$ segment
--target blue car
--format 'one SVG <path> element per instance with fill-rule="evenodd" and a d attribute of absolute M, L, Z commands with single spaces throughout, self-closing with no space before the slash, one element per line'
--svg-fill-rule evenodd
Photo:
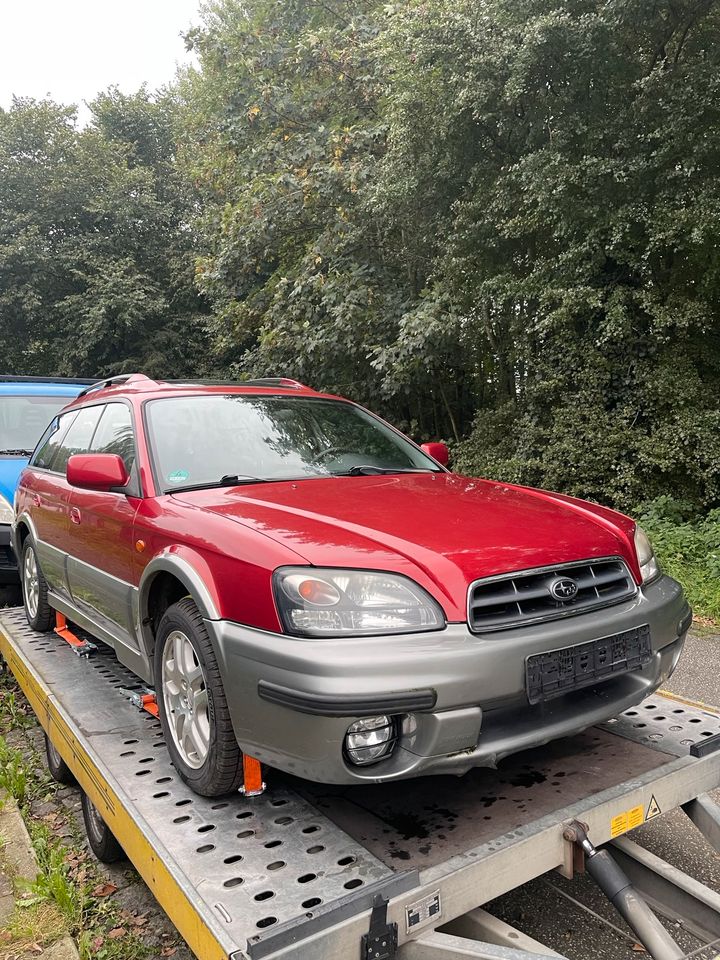
<path fill-rule="evenodd" d="M 0 376 L 0 584 L 11 584 L 19 581 L 17 563 L 11 546 L 10 527 L 13 517 L 13 503 L 18 479 L 39 439 L 55 415 L 87 385 L 97 381 L 91 380 L 10 376 Z"/>

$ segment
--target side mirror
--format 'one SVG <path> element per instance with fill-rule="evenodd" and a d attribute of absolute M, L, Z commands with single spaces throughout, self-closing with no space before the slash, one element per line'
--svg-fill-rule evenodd
<path fill-rule="evenodd" d="M 421 445 L 421 449 L 427 454 L 443 466 L 447 466 L 449 462 L 449 450 L 446 444 L 441 442 L 430 442 Z"/>
<path fill-rule="evenodd" d="M 66 476 L 69 484 L 82 489 L 107 492 L 116 487 L 124 487 L 129 481 L 129 476 L 123 460 L 120 456 L 112 454 L 78 454 L 70 457 L 67 464 Z"/>

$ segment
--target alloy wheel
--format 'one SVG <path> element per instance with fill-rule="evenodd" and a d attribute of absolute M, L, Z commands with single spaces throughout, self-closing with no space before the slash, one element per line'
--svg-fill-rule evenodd
<path fill-rule="evenodd" d="M 176 747 L 185 763 L 194 770 L 202 767 L 208 754 L 210 742 L 210 722 L 208 706 L 208 694 L 205 675 L 189 637 L 182 630 L 172 630 L 166 638 L 162 658 L 162 692 L 167 722 Z"/>
<path fill-rule="evenodd" d="M 23 582 L 25 598 L 28 613 L 31 618 L 35 618 L 38 612 L 39 598 L 39 582 L 37 562 L 34 549 L 29 546 L 25 553 L 23 569 Z"/>

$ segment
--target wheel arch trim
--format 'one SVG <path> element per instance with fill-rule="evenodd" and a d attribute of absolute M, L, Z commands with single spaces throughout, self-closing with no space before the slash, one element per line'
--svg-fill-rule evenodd
<path fill-rule="evenodd" d="M 25 510 L 22 514 L 15 518 L 11 528 L 12 547 L 19 561 L 21 552 L 19 549 L 20 545 L 18 541 L 18 531 L 21 524 L 27 526 L 36 544 L 38 541 L 38 537 L 35 525 L 28 513 Z"/>
<path fill-rule="evenodd" d="M 159 573 L 169 573 L 181 582 L 188 590 L 204 618 L 219 621 L 220 616 L 215 598 L 196 566 L 186 557 L 167 550 L 152 559 L 144 569 L 139 585 L 140 621 L 145 623 L 149 615 L 149 606 L 150 588 Z"/>

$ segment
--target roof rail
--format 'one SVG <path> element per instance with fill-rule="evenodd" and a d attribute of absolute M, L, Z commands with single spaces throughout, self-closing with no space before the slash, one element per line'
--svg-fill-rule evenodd
<path fill-rule="evenodd" d="M 289 378 L 281 377 L 279 378 L 262 378 L 242 380 L 242 379 L 229 380 L 211 379 L 165 379 L 160 382 L 177 385 L 234 386 L 273 387 L 283 387 L 289 389 L 312 389 L 296 380 Z"/>
<path fill-rule="evenodd" d="M 143 374 L 137 373 L 131 373 L 114 376 L 93 382 L 93 384 L 80 392 L 78 396 L 81 397 L 93 392 L 111 387 L 112 386 L 139 381 L 148 381 L 151 379 Z"/>
<path fill-rule="evenodd" d="M 28 376 L 0 375 L 0 382 L 37 383 L 57 383 L 81 385 L 89 385 L 97 383 L 97 378 L 77 378 L 48 376 L 44 377 L 38 376 Z"/>
<path fill-rule="evenodd" d="M 283 387 L 291 389 L 312 389 L 304 384 L 294 379 L 285 377 L 277 378 L 261 378 L 239 381 L 239 385 L 246 386 L 271 387 Z"/>

